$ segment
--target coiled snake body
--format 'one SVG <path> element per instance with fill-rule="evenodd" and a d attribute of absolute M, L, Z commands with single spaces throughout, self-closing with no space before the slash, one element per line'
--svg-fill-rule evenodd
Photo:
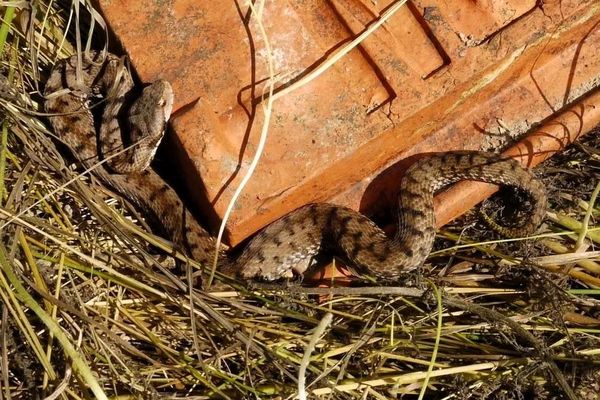
<path fill-rule="evenodd" d="M 368 218 L 348 208 L 324 203 L 306 205 L 277 220 L 255 236 L 236 259 L 222 252 L 220 270 L 247 278 L 276 279 L 294 272 L 301 273 L 309 266 L 314 256 L 327 246 L 359 272 L 364 272 L 385 280 L 393 280 L 421 265 L 431 250 L 435 234 L 433 193 L 446 185 L 465 179 L 475 180 L 516 187 L 528 193 L 532 204 L 531 217 L 518 228 L 505 228 L 503 232 L 516 236 L 532 233 L 541 222 L 545 213 L 546 198 L 543 186 L 515 160 L 502 158 L 492 153 L 460 151 L 437 154 L 420 159 L 407 170 L 400 184 L 398 228 L 395 238 L 391 239 Z M 215 249 L 214 239 L 196 221 L 173 190 L 148 166 L 161 139 L 171 111 L 173 95 L 170 85 L 164 81 L 158 81 L 147 87 L 127 111 L 123 106 L 133 95 L 132 79 L 120 59 L 108 53 L 104 61 L 99 53 L 92 52 L 89 59 L 84 56 L 78 80 L 76 56 L 57 62 L 45 86 L 46 109 L 55 132 L 71 149 L 80 162 L 89 168 L 102 159 L 108 159 L 104 165 L 95 168 L 95 172 L 110 185 L 144 209 L 153 213 L 162 223 L 175 242 L 185 244 L 195 259 L 206 266 L 210 265 Z M 105 103 L 97 135 L 89 103 L 99 97 L 105 98 Z M 128 118 L 129 141 L 124 143 L 119 119 L 126 111 Z M 110 159 L 114 152 L 122 153 Z"/>

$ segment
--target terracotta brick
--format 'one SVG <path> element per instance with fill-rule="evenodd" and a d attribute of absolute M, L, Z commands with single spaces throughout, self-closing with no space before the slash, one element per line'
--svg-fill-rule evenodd
<path fill-rule="evenodd" d="M 497 150 L 598 86 L 600 71 L 600 5 L 593 1 L 575 0 L 556 2 L 517 1 L 451 2 L 426 0 L 410 2 L 364 42 L 311 83 L 275 101 L 266 148 L 256 172 L 240 198 L 228 225 L 229 240 L 234 244 L 297 206 L 313 201 L 332 201 L 369 212 L 394 199 L 398 179 L 409 161 L 400 162 L 415 153 L 463 148 Z M 256 149 L 262 122 L 262 100 L 267 74 L 265 44 L 257 26 L 243 2 L 178 0 L 151 3 L 139 0 L 99 0 L 107 21 L 123 44 L 143 82 L 162 77 L 174 83 L 177 111 L 172 120 L 175 157 L 187 180 L 190 193 L 216 226 Z M 301 78 L 372 23 L 393 1 L 372 2 L 367 0 L 290 0 L 266 2 L 262 17 L 272 50 L 279 90 Z"/>
<path fill-rule="evenodd" d="M 460 39 L 471 45 L 476 45 L 493 35 L 497 33 L 508 25 L 516 21 L 528 12 L 535 10 L 538 0 L 486 0 L 482 1 L 462 0 L 450 2 L 444 1 L 429 2 L 429 6 L 425 5 L 424 7 L 437 7 L 442 17 L 452 28 Z"/>
<path fill-rule="evenodd" d="M 360 45 L 366 51 L 371 59 L 377 59 L 385 55 L 392 60 L 400 60 L 417 73 L 421 78 L 425 78 L 446 64 L 445 55 L 440 53 L 435 44 L 423 28 L 419 20 L 420 16 L 414 7 L 405 6 L 392 16 L 386 24 L 384 29 L 377 30 Z M 359 35 L 375 18 L 379 18 L 381 12 L 391 5 L 392 1 L 384 1 L 375 5 L 371 2 L 361 2 L 354 0 L 333 0 L 332 5 L 353 34 Z M 412 51 L 418 48 L 418 52 Z"/>

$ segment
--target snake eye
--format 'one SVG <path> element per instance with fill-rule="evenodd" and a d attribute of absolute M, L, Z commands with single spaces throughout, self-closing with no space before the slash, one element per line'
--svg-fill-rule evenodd
<path fill-rule="evenodd" d="M 163 98 L 162 98 L 158 101 L 158 105 L 160 106 L 164 106 L 166 103 L 165 99 Z"/>

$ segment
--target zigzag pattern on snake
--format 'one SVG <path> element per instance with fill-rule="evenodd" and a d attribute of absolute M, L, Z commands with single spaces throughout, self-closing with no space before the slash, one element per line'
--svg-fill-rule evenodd
<path fill-rule="evenodd" d="M 542 184 L 517 162 L 491 153 L 467 151 L 457 151 L 428 156 L 418 161 L 407 170 L 400 184 L 399 196 L 398 227 L 395 237 L 391 239 L 367 217 L 346 207 L 322 203 L 303 206 L 269 225 L 255 236 L 236 259 L 224 251 L 220 257 L 220 270 L 246 278 L 260 278 L 271 280 L 305 271 L 318 253 L 325 249 L 331 250 L 358 271 L 386 280 L 395 280 L 422 264 L 431 250 L 435 234 L 433 195 L 436 191 L 452 183 L 466 179 L 513 186 L 527 193 L 531 200 L 530 217 L 518 228 L 503 228 L 503 232 L 514 237 L 533 233 L 545 215 L 546 197 Z M 59 61 L 53 69 L 45 87 L 46 109 L 55 132 L 71 149 L 79 161 L 87 168 L 134 143 L 132 148 L 95 169 L 98 176 L 139 206 L 155 215 L 176 243 L 183 243 L 197 261 L 207 266 L 211 264 L 215 243 L 210 234 L 200 226 L 171 187 L 148 166 L 161 139 L 172 108 L 173 95 L 170 85 L 162 80 L 148 86 L 135 100 L 132 80 L 122 61 L 115 55 L 92 52 L 88 58 L 84 56 L 79 76 L 77 72 L 78 56 Z M 95 125 L 89 105 L 103 98 L 105 103 L 100 123 Z M 127 115 L 127 127 L 123 130 L 119 117 Z M 123 141 L 124 131 L 128 131 L 130 140 Z M 123 106 L 134 99 L 128 110 Z"/>

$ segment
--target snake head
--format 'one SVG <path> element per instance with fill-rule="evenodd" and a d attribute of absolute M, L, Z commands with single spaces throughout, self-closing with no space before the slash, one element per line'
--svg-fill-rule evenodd
<path fill-rule="evenodd" d="M 134 143 L 145 137 L 156 137 L 160 141 L 167 122 L 170 117 L 172 111 L 174 98 L 172 88 L 168 81 L 158 80 L 143 89 L 142 93 L 130 107 L 128 120 L 131 132 L 131 141 Z"/>

